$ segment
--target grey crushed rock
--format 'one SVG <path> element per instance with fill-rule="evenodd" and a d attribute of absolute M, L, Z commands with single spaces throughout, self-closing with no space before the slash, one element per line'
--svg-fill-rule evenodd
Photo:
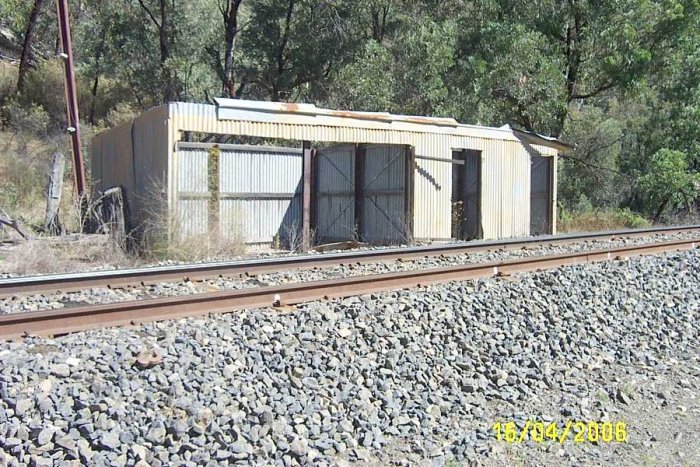
<path fill-rule="evenodd" d="M 191 319 L 149 324 L 134 328 L 91 331 L 52 339 L 26 338 L 22 343 L 0 343 L 0 463 L 10 458 L 9 465 L 34 465 L 49 459 L 95 465 L 196 465 L 232 462 L 279 465 L 311 464 L 332 465 L 361 461 L 409 465 L 423 460 L 436 465 L 499 458 L 489 429 L 494 407 L 507 407 L 502 415 L 522 424 L 531 417 L 552 420 L 613 417 L 641 397 L 638 387 L 621 385 L 620 368 L 630 373 L 641 368 L 663 375 L 674 361 L 691 371 L 679 388 L 693 391 L 700 326 L 700 253 L 694 251 L 579 266 L 503 278 L 461 282 L 306 304 L 290 314 L 271 310 L 249 310 L 208 319 Z M 567 463 L 608 463 L 610 454 L 592 445 L 581 453 L 569 445 L 553 446 Z M 158 348 L 163 360 L 156 366 L 140 368 L 133 363 L 142 350 Z M 531 412 L 528 404 L 554 392 L 563 396 L 545 412 Z M 652 387 L 643 395 L 663 401 L 677 396 Z M 65 376 L 53 370 L 70 358 L 80 359 Z M 37 401 L 39 393 L 51 401 L 43 411 Z"/>

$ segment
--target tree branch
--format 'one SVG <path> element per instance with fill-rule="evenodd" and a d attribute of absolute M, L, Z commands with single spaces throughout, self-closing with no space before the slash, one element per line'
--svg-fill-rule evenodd
<path fill-rule="evenodd" d="M 161 28 L 160 24 L 154 15 L 148 7 L 144 4 L 143 0 L 138 0 L 138 2 L 142 8 L 148 15 L 154 24 L 159 28 Z"/>
<path fill-rule="evenodd" d="M 592 91 L 587 93 L 581 94 L 573 94 L 569 100 L 569 102 L 576 99 L 584 99 L 588 98 L 593 97 L 604 91 L 614 88 L 618 84 L 611 81 L 602 84 Z"/>

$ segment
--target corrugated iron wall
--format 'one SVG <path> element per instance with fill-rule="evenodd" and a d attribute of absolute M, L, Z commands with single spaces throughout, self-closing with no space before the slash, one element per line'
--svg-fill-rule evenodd
<path fill-rule="evenodd" d="M 210 218 L 209 207 L 212 194 L 209 193 L 209 160 L 214 147 L 219 147 L 218 178 L 218 223 L 221 235 L 228 238 L 240 238 L 246 243 L 272 243 L 275 236 L 279 236 L 283 242 L 297 241 L 301 233 L 301 188 L 302 149 L 235 145 L 220 145 L 196 143 L 179 143 L 173 159 L 178 192 L 176 204 L 183 236 L 208 232 Z"/>
<path fill-rule="evenodd" d="M 482 221 L 484 238 L 504 238 L 525 236 L 529 234 L 529 221 L 530 165 L 529 156 L 518 148 L 516 143 L 489 141 L 484 143 L 484 148 L 482 152 Z"/>
<path fill-rule="evenodd" d="M 482 151 L 482 224 L 484 239 L 516 237 L 529 235 L 530 152 L 555 157 L 558 150 L 549 147 L 529 145 L 514 138 L 510 133 L 489 129 L 474 130 L 475 137 L 461 134 L 472 129 L 429 129 L 425 132 L 350 127 L 295 125 L 291 123 L 280 123 L 233 120 L 218 120 L 215 106 L 176 103 L 171 105 L 171 119 L 177 128 L 203 132 L 315 141 L 376 143 L 414 146 L 416 156 L 414 182 L 414 238 L 419 239 L 445 239 L 451 237 L 451 185 L 452 167 L 449 163 L 419 158 L 423 156 L 446 160 L 451 159 L 452 150 L 469 149 Z"/>
<path fill-rule="evenodd" d="M 132 145 L 134 152 L 134 181 L 136 193 L 133 198 L 132 207 L 134 217 L 135 227 L 150 228 L 147 224 L 151 219 L 155 210 L 161 217 L 167 210 L 164 205 L 167 200 L 168 144 L 168 113 L 166 107 L 162 106 L 150 110 L 141 115 L 134 120 L 132 128 Z"/>
<path fill-rule="evenodd" d="M 173 227 L 175 235 L 181 239 L 197 235 L 202 235 L 208 233 L 209 206 L 210 196 L 208 184 L 208 151 L 204 149 L 189 149 L 179 148 L 174 159 L 174 174 L 176 178 L 177 196 L 177 202 L 174 215 L 178 221 Z"/>
<path fill-rule="evenodd" d="M 93 138 L 90 151 L 91 159 L 91 175 L 94 192 L 102 192 L 120 185 L 126 193 L 132 193 L 134 188 L 132 139 L 131 134 L 132 124 L 129 122 L 116 127 L 108 132 L 101 133 Z"/>
<path fill-rule="evenodd" d="M 130 122 L 125 123 L 111 130 L 98 135 L 93 138 L 90 151 L 93 186 L 94 192 L 103 191 L 118 186 L 122 188 L 126 197 L 129 228 L 142 230 L 150 227 L 145 224 L 155 215 L 155 211 L 166 210 L 163 205 L 167 198 L 168 136 L 168 109 L 164 105 L 147 111 Z"/>

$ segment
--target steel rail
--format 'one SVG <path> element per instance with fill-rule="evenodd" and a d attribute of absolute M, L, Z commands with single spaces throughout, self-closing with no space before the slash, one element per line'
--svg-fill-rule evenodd
<path fill-rule="evenodd" d="M 197 280 L 277 272 L 284 270 L 297 270 L 348 264 L 357 264 L 416 259 L 426 257 L 445 256 L 501 250 L 514 250 L 541 245 L 564 245 L 586 241 L 624 237 L 635 237 L 662 234 L 685 233 L 700 230 L 700 225 L 690 225 L 587 233 L 471 242 L 409 247 L 392 248 L 336 253 L 304 255 L 224 262 L 151 267 L 142 268 L 9 278 L 0 280 L 0 298 L 26 294 L 75 291 L 96 287 L 110 287 L 115 288 L 133 285 L 145 285 L 168 281 Z"/>
<path fill-rule="evenodd" d="M 343 278 L 331 280 L 289 284 L 184 296 L 132 301 L 101 305 L 54 310 L 19 313 L 0 316 L 0 338 L 11 339 L 29 335 L 55 335 L 108 326 L 132 325 L 146 322 L 218 314 L 246 308 L 267 307 L 296 304 L 309 301 L 415 287 L 444 282 L 496 276 L 536 270 L 550 269 L 572 264 L 580 264 L 664 252 L 694 249 L 700 242 L 700 238 L 686 240 L 621 247 L 591 251 L 539 256 L 500 261 Z"/>

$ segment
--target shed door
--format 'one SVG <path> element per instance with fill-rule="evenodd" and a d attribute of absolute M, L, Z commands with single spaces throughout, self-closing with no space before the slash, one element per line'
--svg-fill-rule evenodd
<path fill-rule="evenodd" d="M 361 193 L 359 220 L 361 241 L 378 244 L 386 243 L 407 242 L 411 228 L 408 224 L 405 206 L 406 176 L 406 159 L 409 148 L 405 146 L 389 145 L 365 145 L 360 147 L 360 162 L 362 170 Z"/>
<path fill-rule="evenodd" d="M 531 183 L 530 206 L 530 235 L 541 235 L 551 233 L 551 220 L 553 197 L 552 198 L 553 172 L 553 158 L 534 155 L 531 155 Z"/>
<path fill-rule="evenodd" d="M 355 187 L 354 179 L 355 175 L 355 145 L 342 145 L 319 149 L 315 157 L 315 191 L 316 195 L 315 208 L 315 233 L 316 241 L 320 243 L 348 240 L 355 238 L 355 205 L 354 201 Z"/>

